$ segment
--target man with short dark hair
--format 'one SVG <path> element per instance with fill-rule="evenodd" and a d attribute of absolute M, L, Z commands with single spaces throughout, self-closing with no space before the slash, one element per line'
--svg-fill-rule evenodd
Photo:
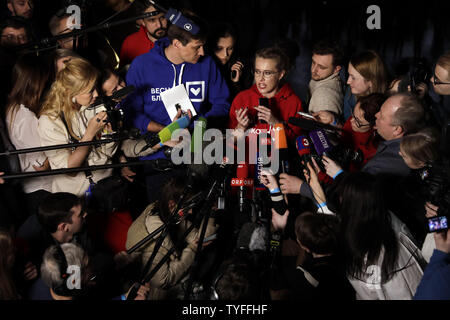
<path fill-rule="evenodd" d="M 1 47 L 8 48 L 17 46 L 22 45 L 28 42 L 30 38 L 29 36 L 28 27 L 24 19 L 19 17 L 12 17 L 7 19 L 1 24 L 0 29 L 0 33 L 1 37 L 0 44 Z"/>
<path fill-rule="evenodd" d="M 138 57 L 133 61 L 127 74 L 127 85 L 135 86 L 136 90 L 126 98 L 123 105 L 126 119 L 140 130 L 142 134 L 149 132 L 158 132 L 171 123 L 172 121 L 161 99 L 160 93 L 182 84 L 197 114 L 207 117 L 209 122 L 212 118 L 222 118 L 227 119 L 230 107 L 229 98 L 229 90 L 214 61 L 211 57 L 205 56 L 204 49 L 207 34 L 205 25 L 198 17 L 191 15 L 184 15 L 200 28 L 195 35 L 175 25 L 171 25 L 168 30 L 168 38 L 160 39 L 151 51 Z M 168 177 L 165 173 L 148 168 L 147 185 L 148 201 L 153 202 L 156 198 L 157 192 Z M 160 159 L 167 159 L 161 150 L 141 159 L 145 160 Z"/>
<path fill-rule="evenodd" d="M 32 18 L 34 5 L 33 4 L 33 0 L 7 0 L 7 7 L 10 12 L 12 16 L 17 16 L 22 17 L 26 19 L 30 19 Z"/>
<path fill-rule="evenodd" d="M 309 84 L 310 97 L 308 109 L 310 113 L 317 112 L 323 110 L 334 112 L 336 114 L 340 114 L 342 110 L 343 96 L 342 85 L 339 73 L 342 67 L 343 61 L 343 54 L 335 42 L 320 41 L 313 47 L 313 51 L 311 67 L 311 80 Z"/>
<path fill-rule="evenodd" d="M 156 41 L 166 36 L 168 27 L 168 22 L 163 13 L 157 9 L 146 0 L 141 1 L 136 1 L 136 10 L 139 15 L 146 13 L 152 13 L 153 15 L 144 19 L 139 20 L 141 26 L 138 32 L 136 32 L 128 36 L 123 42 L 120 55 L 120 65 L 124 66 L 129 64 L 138 56 L 148 52 L 153 48 Z"/>
<path fill-rule="evenodd" d="M 32 260 L 39 266 L 44 252 L 50 245 L 73 242 L 80 244 L 85 249 L 90 248 L 90 244 L 85 233 L 81 234 L 85 220 L 87 214 L 82 206 L 81 201 L 75 194 L 61 192 L 57 193 L 49 194 L 39 207 L 38 214 L 31 215 L 18 230 L 18 237 L 24 239 L 30 245 L 30 251 L 33 255 Z"/>

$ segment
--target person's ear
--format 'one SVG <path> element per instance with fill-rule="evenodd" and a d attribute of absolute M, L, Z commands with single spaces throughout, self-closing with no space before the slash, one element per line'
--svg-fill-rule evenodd
<path fill-rule="evenodd" d="M 178 49 L 182 47 L 183 45 L 178 39 L 174 39 L 172 42 L 172 45 L 176 48 Z"/>
<path fill-rule="evenodd" d="M 399 125 L 396 125 L 394 128 L 393 134 L 398 137 L 402 136 L 404 132 L 403 127 Z"/>
<path fill-rule="evenodd" d="M 14 9 L 11 2 L 8 2 L 7 5 L 8 10 L 13 14 L 15 14 Z"/>
<path fill-rule="evenodd" d="M 280 72 L 279 81 L 282 79 L 283 79 L 284 75 L 285 77 L 286 72 L 284 71 L 282 71 Z"/>
<path fill-rule="evenodd" d="M 59 223 L 57 227 L 57 231 L 66 232 L 68 231 L 68 224 L 66 223 L 61 222 L 63 223 Z"/>
<path fill-rule="evenodd" d="M 339 65 L 334 68 L 334 73 L 333 71 L 334 74 L 340 72 L 340 70 L 343 68 Z"/>

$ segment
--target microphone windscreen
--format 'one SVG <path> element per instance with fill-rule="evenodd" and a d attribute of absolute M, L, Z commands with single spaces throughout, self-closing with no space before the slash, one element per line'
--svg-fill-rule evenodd
<path fill-rule="evenodd" d="M 286 149 L 288 148 L 286 136 L 284 126 L 282 123 L 278 123 L 274 125 L 275 135 L 275 148 L 279 150 L 282 149 Z"/>
<path fill-rule="evenodd" d="M 298 153 L 301 157 L 305 155 L 307 155 L 311 153 L 310 147 L 310 143 L 307 137 L 303 135 L 300 136 L 296 138 L 296 146 Z"/>
<path fill-rule="evenodd" d="M 192 137 L 191 142 L 191 152 L 195 153 L 204 151 L 203 150 L 203 136 L 206 129 L 207 124 L 207 120 L 203 117 L 199 117 L 194 123 L 194 128 Z"/>
<path fill-rule="evenodd" d="M 315 131 L 311 131 L 309 135 L 312 141 L 316 151 L 318 155 L 322 155 L 323 153 L 328 152 L 332 149 L 332 145 L 331 145 L 329 140 L 326 135 L 326 133 L 322 130 L 313 130 Z"/>
<path fill-rule="evenodd" d="M 238 165 L 236 171 L 236 177 L 239 179 L 244 179 L 248 177 L 249 171 L 248 164 L 243 163 Z"/>
<path fill-rule="evenodd" d="M 188 127 L 190 123 L 190 119 L 188 116 L 184 116 L 173 122 L 167 126 L 158 133 L 158 135 L 162 143 L 171 140 L 173 132 L 178 129 L 184 129 Z"/>

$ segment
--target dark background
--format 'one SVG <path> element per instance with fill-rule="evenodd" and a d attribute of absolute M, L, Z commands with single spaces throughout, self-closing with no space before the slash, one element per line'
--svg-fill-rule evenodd
<path fill-rule="evenodd" d="M 159 0 L 161 5 L 179 8 L 189 8 L 211 23 L 226 21 L 234 23 L 240 36 L 239 42 L 240 56 L 251 59 L 256 49 L 273 44 L 275 40 L 282 38 L 290 38 L 300 49 L 296 60 L 295 69 L 291 72 L 290 81 L 300 98 L 304 99 L 310 76 L 311 47 L 314 42 L 325 37 L 337 40 L 340 44 L 348 57 L 365 49 L 373 49 L 380 53 L 392 74 L 397 64 L 402 58 L 413 57 L 423 57 L 429 66 L 433 65 L 439 55 L 450 50 L 450 1 L 441 1 L 431 0 L 418 2 L 406 1 L 383 1 L 353 0 L 348 1 L 288 0 Z M 48 36 L 47 24 L 51 16 L 60 8 L 62 3 L 71 0 L 35 0 L 35 16 L 38 17 L 42 36 Z M 113 14 L 113 10 L 103 9 L 105 0 L 72 0 L 72 2 L 88 3 L 91 8 L 90 24 L 98 23 Z M 381 30 L 369 30 L 365 24 L 370 15 L 366 11 L 369 5 L 378 5 L 381 10 Z M 111 30 L 109 35 L 117 35 L 119 39 L 112 44 L 120 53 L 120 44 L 125 30 L 135 30 L 132 23 Z M 131 15 L 123 12 L 111 21 L 117 21 Z M 5 7 L 6 0 L 1 0 L 1 6 Z"/>

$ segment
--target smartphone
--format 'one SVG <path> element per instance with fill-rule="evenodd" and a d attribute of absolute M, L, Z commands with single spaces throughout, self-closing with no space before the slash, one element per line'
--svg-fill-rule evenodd
<path fill-rule="evenodd" d="M 269 108 L 269 102 L 268 98 L 259 98 L 258 102 L 260 106 L 263 106 Z"/>
<path fill-rule="evenodd" d="M 213 234 L 207 237 L 205 237 L 203 241 L 204 243 L 209 241 L 214 240 L 217 238 L 217 233 Z"/>
<path fill-rule="evenodd" d="M 447 216 L 436 216 L 434 217 L 428 218 L 428 226 L 429 232 L 434 232 L 446 230 L 448 229 L 448 220 Z"/>
<path fill-rule="evenodd" d="M 316 120 L 316 118 L 312 115 L 308 113 L 300 112 L 296 112 L 300 115 L 305 118 L 312 120 Z"/>

